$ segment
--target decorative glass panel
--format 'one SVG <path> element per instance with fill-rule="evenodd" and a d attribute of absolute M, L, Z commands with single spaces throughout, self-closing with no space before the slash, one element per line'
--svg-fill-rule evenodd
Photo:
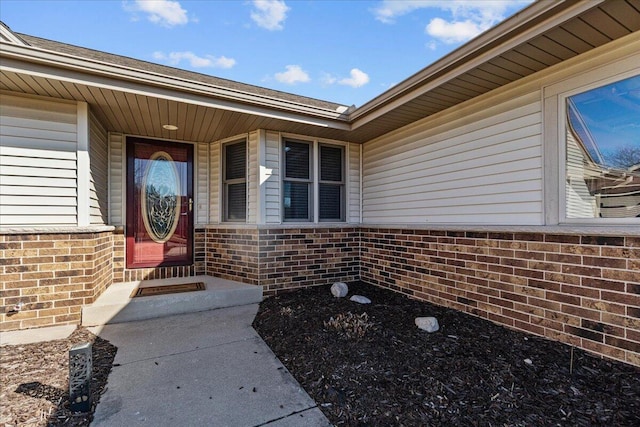
<path fill-rule="evenodd" d="M 141 208 L 145 228 L 152 240 L 159 243 L 167 242 L 175 231 L 179 220 L 181 199 L 180 194 L 180 179 L 172 158 L 167 152 L 160 151 L 153 154 L 148 161 L 141 187 Z"/>
<path fill-rule="evenodd" d="M 567 99 L 566 166 L 566 218 L 621 218 L 640 217 L 640 76 L 636 76 L 572 96 Z"/>

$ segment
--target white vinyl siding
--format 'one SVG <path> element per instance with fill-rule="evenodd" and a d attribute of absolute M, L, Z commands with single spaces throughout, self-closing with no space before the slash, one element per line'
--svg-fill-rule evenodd
<path fill-rule="evenodd" d="M 259 150 L 259 132 L 253 132 L 248 135 L 248 139 L 247 150 L 248 148 L 247 183 L 248 212 L 247 221 L 248 223 L 255 224 L 257 221 L 259 206 L 258 207 L 259 175 L 258 150 Z"/>
<path fill-rule="evenodd" d="M 265 196 L 264 200 L 265 206 L 265 223 L 281 223 L 281 217 L 280 172 L 280 133 L 267 131 L 265 145 L 266 143 L 264 165 L 264 175 Z"/>
<path fill-rule="evenodd" d="M 124 135 L 117 133 L 109 133 L 109 213 L 109 219 L 110 225 L 120 226 L 124 224 L 125 190 L 124 181 L 125 183 L 125 156 Z"/>
<path fill-rule="evenodd" d="M 220 179 L 221 177 L 221 146 L 220 142 L 215 142 L 210 144 L 209 149 L 209 181 L 210 179 L 209 188 L 209 223 L 220 223 L 220 211 L 221 193 L 220 189 L 221 183 Z"/>
<path fill-rule="evenodd" d="M 432 124 L 427 120 L 414 129 L 393 133 L 364 145 L 363 202 L 363 223 L 416 223 L 519 224 L 538 225 L 542 223 L 542 163 L 541 108 L 538 92 L 534 92 L 493 107 L 488 105 L 477 110 L 481 112 L 470 117 L 462 115 Z"/>
<path fill-rule="evenodd" d="M 347 150 L 348 155 L 347 170 L 347 211 L 346 218 L 348 223 L 358 223 L 360 220 L 360 145 L 355 143 L 350 143 Z"/>
<path fill-rule="evenodd" d="M 4 227 L 13 226 L 56 225 L 77 225 L 77 110 L 76 103 L 57 102 L 40 99 L 7 95 L 3 94 L 0 103 L 0 138 L 2 142 L 0 146 L 0 225 Z"/>
<path fill-rule="evenodd" d="M 94 115 L 90 113 L 89 120 L 90 176 L 90 210 L 89 215 L 91 225 L 105 225 L 107 221 L 108 179 L 108 154 L 107 131 L 97 119 Z"/>
<path fill-rule="evenodd" d="M 195 193 L 196 221 L 195 219 L 196 224 L 207 224 L 209 215 L 209 144 L 204 143 L 200 143 L 195 145 L 195 162 L 196 164 L 195 181 L 196 195 Z"/>

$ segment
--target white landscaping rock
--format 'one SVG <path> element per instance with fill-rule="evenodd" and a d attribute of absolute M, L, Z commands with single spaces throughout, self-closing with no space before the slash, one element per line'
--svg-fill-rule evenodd
<path fill-rule="evenodd" d="M 370 304 L 371 302 L 372 301 L 368 298 L 361 295 L 354 295 L 349 299 L 352 301 L 363 304 Z"/>
<path fill-rule="evenodd" d="M 348 291 L 348 287 L 346 283 L 341 282 L 337 282 L 332 285 L 331 289 L 331 293 L 332 293 L 334 297 L 344 297 L 347 295 Z"/>
<path fill-rule="evenodd" d="M 415 323 L 417 327 L 428 332 L 435 332 L 439 330 L 439 326 L 438 321 L 435 317 L 415 317 Z"/>

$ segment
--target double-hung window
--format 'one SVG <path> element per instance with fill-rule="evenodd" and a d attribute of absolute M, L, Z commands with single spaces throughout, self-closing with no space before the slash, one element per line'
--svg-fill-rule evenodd
<path fill-rule="evenodd" d="M 247 163 L 246 140 L 241 140 L 223 145 L 223 217 L 224 221 L 241 222 L 246 221 L 247 201 Z"/>
<path fill-rule="evenodd" d="M 308 222 L 331 221 L 345 221 L 345 150 L 344 146 L 307 141 L 292 140 L 286 139 L 283 143 L 283 221 L 304 221 Z"/>

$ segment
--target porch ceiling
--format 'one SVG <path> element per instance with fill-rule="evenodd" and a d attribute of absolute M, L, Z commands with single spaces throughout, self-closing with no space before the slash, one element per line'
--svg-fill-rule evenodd
<path fill-rule="evenodd" d="M 140 90 L 119 90 L 96 84 L 82 83 L 76 79 L 56 78 L 50 75 L 43 76 L 28 72 L 11 71 L 4 68 L 0 71 L 0 89 L 15 92 L 72 100 L 85 101 L 102 124 L 110 131 L 153 138 L 159 138 L 199 142 L 209 142 L 244 133 L 257 129 L 268 129 L 334 139 L 346 139 L 347 126 L 339 122 L 332 127 L 331 121 L 277 112 L 245 112 L 246 106 L 221 103 L 203 96 L 164 93 L 159 96 L 152 96 Z M 174 124 L 179 128 L 176 132 L 163 129 L 163 124 Z M 185 98 L 180 100 L 174 98 Z"/>
<path fill-rule="evenodd" d="M 446 109 L 640 30 L 640 0 L 576 1 L 539 1 L 352 112 L 334 103 L 305 98 L 179 70 L 59 43 L 33 38 L 31 47 L 1 43 L 0 90 L 88 102 L 93 112 L 108 130 L 142 136 L 200 142 L 209 142 L 259 129 L 264 129 L 362 143 Z M 176 124 L 178 131 L 166 131 L 162 124 Z"/>

